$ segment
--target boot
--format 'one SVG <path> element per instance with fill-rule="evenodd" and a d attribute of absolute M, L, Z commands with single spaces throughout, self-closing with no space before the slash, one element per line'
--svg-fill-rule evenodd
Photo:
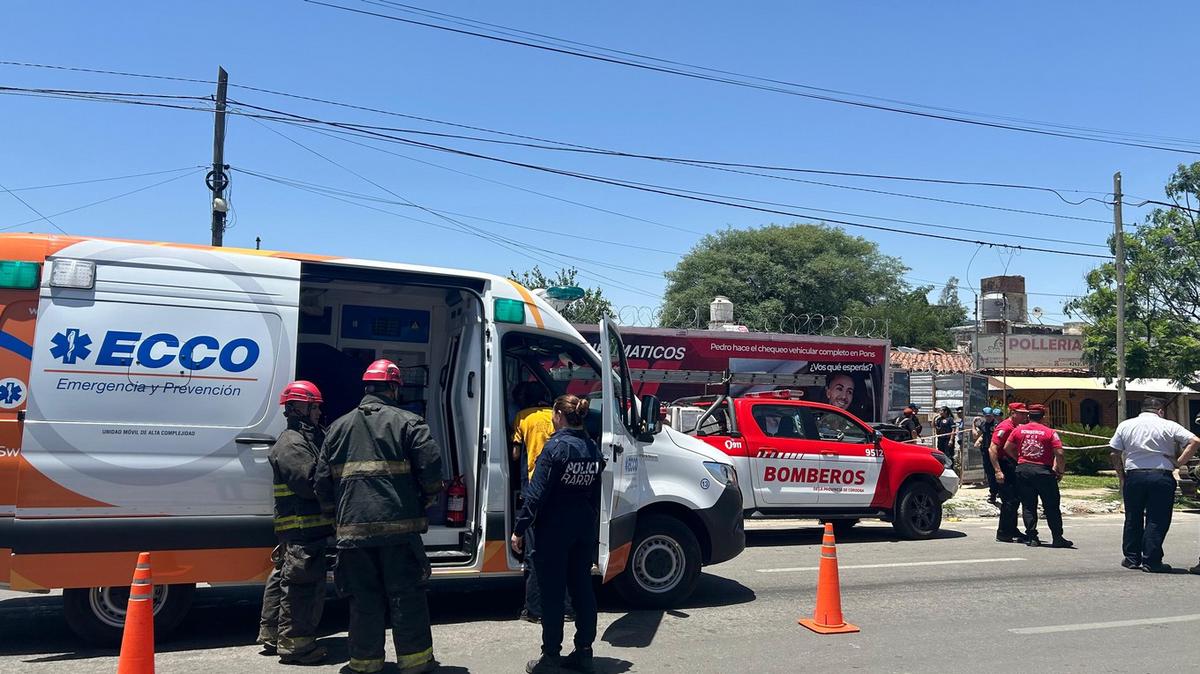
<path fill-rule="evenodd" d="M 1037 536 L 1027 536 L 1025 542 L 1026 545 L 1030 547 L 1038 547 L 1043 544 Z"/>
<path fill-rule="evenodd" d="M 317 664 L 323 661 L 327 655 L 327 650 L 325 646 L 318 645 L 313 648 L 302 653 L 296 654 L 284 654 L 280 656 L 280 664 L 310 665 Z"/>
<path fill-rule="evenodd" d="M 526 668 L 527 674 L 545 674 L 556 673 L 560 671 L 560 664 L 561 658 L 556 655 L 549 655 L 543 654 L 539 659 L 528 661 Z"/>
<path fill-rule="evenodd" d="M 1053 548 L 1074 548 L 1073 542 L 1061 536 L 1058 536 L 1053 539 L 1051 546 Z"/>
<path fill-rule="evenodd" d="M 585 674 L 592 674 L 595 672 L 592 649 L 578 649 L 574 650 L 565 658 L 561 662 L 561 668 L 571 670 Z"/>

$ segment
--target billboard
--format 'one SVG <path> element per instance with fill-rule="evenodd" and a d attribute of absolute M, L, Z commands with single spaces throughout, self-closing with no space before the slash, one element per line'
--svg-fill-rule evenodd
<path fill-rule="evenodd" d="M 991 334 L 974 336 L 974 355 L 977 369 L 1040 369 L 1087 368 L 1083 355 L 1083 337 L 1079 335 L 1035 334 Z"/>
<path fill-rule="evenodd" d="M 728 371 L 736 373 L 810 374 L 824 377 L 825 385 L 803 387 L 804 399 L 832 404 L 847 410 L 866 421 L 881 421 L 885 415 L 889 381 L 885 379 L 891 343 L 885 340 L 683 330 L 664 328 L 628 328 L 621 331 L 629 366 L 634 369 Z M 721 392 L 720 387 L 701 383 L 664 383 L 638 382 L 638 394 L 654 394 L 667 403 L 680 398 Z M 575 325 L 586 340 L 596 347 L 599 340 L 597 326 Z M 733 395 L 771 389 L 772 386 L 731 386 Z"/>

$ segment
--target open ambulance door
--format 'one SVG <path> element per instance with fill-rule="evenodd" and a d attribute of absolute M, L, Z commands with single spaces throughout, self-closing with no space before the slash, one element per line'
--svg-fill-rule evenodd
<path fill-rule="evenodd" d="M 625 570 L 635 530 L 638 506 L 636 477 L 639 466 L 641 450 L 635 434 L 639 426 L 638 413 L 624 347 L 616 325 L 606 317 L 600 324 L 600 342 L 602 393 L 601 401 L 602 420 L 601 452 L 607 462 L 602 477 L 598 564 L 604 582 L 608 582 Z"/>

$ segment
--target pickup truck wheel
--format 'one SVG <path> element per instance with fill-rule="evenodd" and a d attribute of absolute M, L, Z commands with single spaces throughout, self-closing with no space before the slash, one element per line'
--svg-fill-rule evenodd
<path fill-rule="evenodd" d="M 622 598 L 634 605 L 653 608 L 667 608 L 676 606 L 691 594 L 699 578 L 702 560 L 699 544 L 691 529 L 675 518 L 664 515 L 651 515 L 639 520 L 626 569 L 614 580 L 615 588 Z"/>
<path fill-rule="evenodd" d="M 127 604 L 129 596 L 129 586 L 116 587 L 74 588 L 64 590 L 64 613 L 67 624 L 79 637 L 92 644 L 104 646 L 118 646 L 121 641 Z M 190 584 L 155 585 L 153 608 L 156 640 L 166 636 L 181 623 L 192 603 L 195 586 Z"/>
<path fill-rule="evenodd" d="M 897 500 L 893 525 L 898 534 L 904 538 L 918 540 L 931 538 L 940 528 L 942 516 L 942 509 L 934 488 L 923 482 L 911 482 L 902 492 Z"/>

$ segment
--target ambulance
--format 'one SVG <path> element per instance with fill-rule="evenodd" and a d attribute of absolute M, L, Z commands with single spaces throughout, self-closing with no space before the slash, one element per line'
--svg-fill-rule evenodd
<path fill-rule="evenodd" d="M 375 358 L 393 359 L 404 371 L 403 406 L 425 416 L 442 450 L 446 481 L 460 479 L 467 489 L 465 526 L 433 514 L 424 541 L 437 578 L 520 577 L 521 565 L 508 546 L 519 476 L 509 460 L 509 423 L 517 411 L 509 395 L 519 382 L 536 382 L 548 397 L 570 392 L 593 398 L 590 427 L 606 455 L 597 569 L 630 602 L 661 607 L 675 605 L 692 592 L 702 566 L 730 560 L 745 548 L 741 497 L 731 459 L 706 443 L 661 425 L 659 400 L 635 397 L 620 335 L 611 321 L 602 322 L 600 348 L 594 350 L 542 297 L 507 279 L 482 273 L 314 255 L 46 235 L 0 235 L 0 587 L 37 592 L 63 588 L 66 622 L 84 639 L 109 643 L 120 636 L 129 584 L 138 551 L 152 552 L 156 624 L 165 633 L 184 619 L 196 584 L 243 584 L 264 582 L 273 545 L 271 473 L 267 451 L 285 425 L 277 403 L 279 392 L 292 379 L 311 379 L 323 390 L 327 420 L 353 408 L 361 395 L 361 372 Z"/>
<path fill-rule="evenodd" d="M 891 522 L 898 535 L 910 539 L 928 539 L 940 531 L 943 503 L 955 494 L 961 482 L 948 456 L 929 447 L 893 441 L 849 412 L 833 405 L 804 400 L 794 391 L 785 389 L 756 392 L 736 397 L 725 394 L 679 400 L 666 407 L 669 423 L 727 453 L 741 477 L 740 486 L 746 516 L 823 519 L 833 521 L 836 529 L 845 531 L 861 519 L 876 518 Z M 745 373 L 725 376 L 727 383 L 738 376 L 751 383 L 779 383 L 780 375 Z"/>

